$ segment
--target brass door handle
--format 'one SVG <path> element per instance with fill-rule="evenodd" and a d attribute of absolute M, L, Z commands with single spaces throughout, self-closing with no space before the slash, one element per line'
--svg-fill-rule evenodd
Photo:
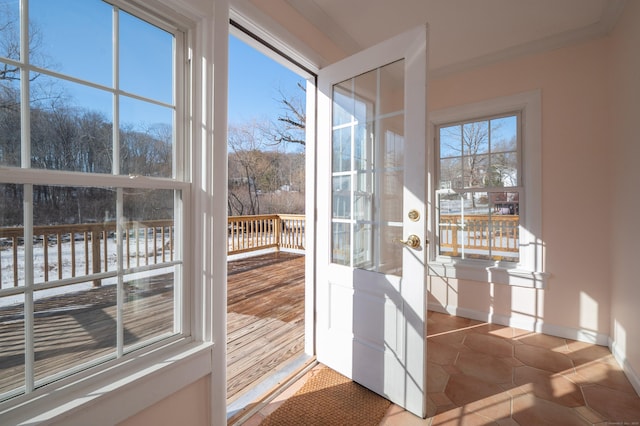
<path fill-rule="evenodd" d="M 400 240 L 400 239 L 397 241 L 411 248 L 415 249 L 419 247 L 421 243 L 420 238 L 416 235 L 412 234 L 406 239 L 408 240 Z"/>

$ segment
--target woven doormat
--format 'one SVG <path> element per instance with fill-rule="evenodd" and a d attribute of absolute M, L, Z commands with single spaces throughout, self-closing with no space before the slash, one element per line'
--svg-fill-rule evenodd
<path fill-rule="evenodd" d="M 323 368 L 318 371 L 316 375 L 312 377 L 291 397 L 284 402 L 280 407 L 261 422 L 259 426 L 310 426 L 314 425 L 331 426 L 344 426 L 348 425 L 357 426 L 379 425 L 391 403 L 387 400 L 336 372 L 328 368 Z"/>

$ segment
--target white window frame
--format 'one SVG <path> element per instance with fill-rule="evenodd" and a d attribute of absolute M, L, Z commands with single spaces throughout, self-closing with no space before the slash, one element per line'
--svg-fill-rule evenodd
<path fill-rule="evenodd" d="M 429 156 L 431 160 L 428 165 L 430 177 L 429 188 L 430 220 L 428 224 L 428 235 L 433 244 L 429 244 L 429 263 L 428 272 L 430 276 L 451 278 L 537 288 L 545 288 L 548 275 L 544 270 L 544 251 L 542 235 L 542 228 L 541 129 L 541 90 L 532 91 L 429 112 Z M 519 262 L 511 264 L 488 260 L 468 259 L 460 259 L 438 255 L 438 233 L 436 205 L 437 175 L 436 127 L 453 122 L 471 121 L 480 117 L 489 117 L 519 111 L 521 115 L 521 144 L 519 148 L 522 180 L 520 184 L 524 188 L 524 199 L 521 206 L 519 227 L 520 247 Z"/>
<path fill-rule="evenodd" d="M 0 418 L 8 424 L 59 423 L 69 425 L 93 424 L 97 419 L 106 424 L 116 424 L 201 379 L 208 378 L 211 388 L 209 417 L 214 425 L 226 420 L 225 331 L 225 311 L 215 308 L 215 300 L 226 300 L 226 244 L 214 244 L 215 238 L 226 234 L 226 209 L 224 203 L 213 203 L 212 199 L 226 199 L 226 189 L 214 185 L 215 178 L 226 172 L 226 144 L 214 141 L 226 141 L 226 113 L 228 6 L 227 0 L 217 0 L 213 7 L 200 9 L 172 0 L 167 0 L 161 4 L 153 0 L 105 0 L 110 3 L 162 27 L 173 27 L 183 32 L 185 39 L 185 63 L 178 64 L 178 75 L 184 76 L 184 87 L 178 90 L 179 118 L 185 141 L 184 149 L 177 153 L 176 161 L 185 167 L 176 171 L 177 179 L 131 178 L 127 176 L 82 174 L 82 186 L 146 187 L 150 185 L 160 188 L 181 189 L 183 196 L 183 229 L 184 233 L 183 262 L 185 289 L 182 295 L 180 321 L 182 321 L 183 333 L 145 347 L 126 357 L 112 360 L 56 381 L 48 385 L 0 403 Z M 47 175 L 46 183 L 53 185 L 77 185 L 79 173 L 57 172 L 0 167 L 0 175 L 5 183 L 40 184 Z M 214 75 L 213 63 L 219 64 Z M 215 117 L 212 110 L 220 111 Z M 222 89 L 213 92 L 214 86 Z"/>

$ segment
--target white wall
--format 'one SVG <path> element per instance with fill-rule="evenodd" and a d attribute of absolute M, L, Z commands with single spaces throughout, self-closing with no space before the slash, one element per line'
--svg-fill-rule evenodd
<path fill-rule="evenodd" d="M 121 426 L 151 425 L 158 426 L 193 425 L 205 425 L 210 424 L 209 419 L 210 399 L 210 384 L 208 378 L 204 378 L 186 387 L 119 424 Z"/>
<path fill-rule="evenodd" d="M 640 144 L 640 1 L 629 1 L 617 26 L 611 37 L 610 55 L 607 60 L 611 65 L 611 103 L 610 114 L 611 131 L 606 143 L 612 151 L 613 162 L 611 187 L 612 237 L 611 251 L 612 279 L 611 337 L 613 351 L 633 378 L 640 379 L 640 281 L 637 270 L 640 251 Z M 640 394 L 640 381 L 635 380 L 636 389 Z"/>
<path fill-rule="evenodd" d="M 466 281 L 431 279 L 429 301 L 432 306 L 441 306 L 462 314 L 494 313 L 494 320 L 508 321 L 525 328 L 533 327 L 552 334 L 593 339 L 606 344 L 610 328 L 610 265 L 611 207 L 610 186 L 611 129 L 608 122 L 607 57 L 607 40 L 597 40 L 570 47 L 516 59 L 430 81 L 429 108 L 435 110 L 540 89 L 542 93 L 542 236 L 545 246 L 545 271 L 552 274 L 545 290 Z"/>

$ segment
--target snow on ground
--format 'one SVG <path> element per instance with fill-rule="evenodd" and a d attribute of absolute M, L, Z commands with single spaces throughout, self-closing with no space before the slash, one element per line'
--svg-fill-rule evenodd
<path fill-rule="evenodd" d="M 72 278 L 72 243 L 75 251 L 75 277 L 87 276 L 85 268 L 89 266 L 88 273 L 92 274 L 92 262 L 91 243 L 87 244 L 88 253 L 85 252 L 85 244 L 83 240 L 71 242 L 62 242 L 60 251 L 62 262 L 58 263 L 58 246 L 54 243 L 47 247 L 47 265 L 49 282 L 57 280 L 61 269 L 63 279 Z M 131 239 L 129 247 L 130 267 L 158 264 L 162 263 L 162 252 L 164 244 L 161 235 L 157 235 L 156 245 L 158 252 L 154 254 L 153 239 L 147 239 L 147 251 L 145 251 L 145 239 Z M 0 244 L 0 255 L 1 289 L 14 288 L 14 255 L 11 245 Z M 34 284 L 45 283 L 45 256 L 43 243 L 35 243 L 33 248 L 34 270 Z M 85 290 L 94 287 L 90 276 L 87 282 L 37 291 L 34 297 L 39 298 Z M 107 271 L 117 271 L 117 246 L 114 238 L 107 238 Z M 19 245 L 17 252 L 18 276 L 18 286 L 25 286 L 25 273 L 24 268 L 25 250 L 24 245 Z M 24 296 L 19 294 L 10 296 L 0 297 L 0 307 L 23 302 Z M 102 279 L 102 285 L 112 285 L 116 283 L 116 277 Z M 145 276 L 155 275 L 159 272 L 154 270 L 136 274 Z M 165 260 L 170 260 L 170 250 L 164 250 Z M 104 256 L 104 241 L 100 241 L 101 256 Z M 100 258 L 101 272 L 104 272 L 104 258 Z M 161 273 L 167 273 L 165 268 Z"/>

